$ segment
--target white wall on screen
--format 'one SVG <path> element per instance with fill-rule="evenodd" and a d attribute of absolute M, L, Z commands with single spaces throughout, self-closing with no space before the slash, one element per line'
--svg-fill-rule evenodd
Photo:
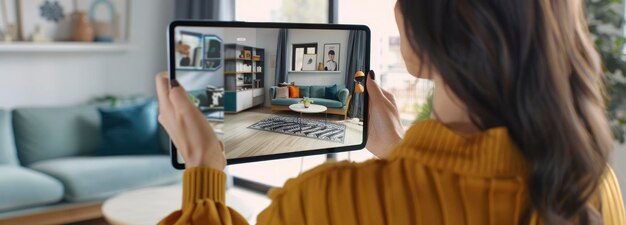
<path fill-rule="evenodd" d="M 345 73 L 347 58 L 347 50 L 349 31 L 345 30 L 323 30 L 301 29 L 290 29 L 288 37 L 288 58 L 289 68 L 291 69 L 292 52 L 291 51 L 293 44 L 308 43 L 317 43 L 317 62 L 323 62 L 324 58 L 323 52 L 325 43 L 340 43 L 339 64 L 340 73 L 324 73 L 299 71 L 298 73 L 289 73 L 288 78 L 289 82 L 294 82 L 298 85 L 326 85 L 337 84 L 340 86 L 345 86 Z"/>

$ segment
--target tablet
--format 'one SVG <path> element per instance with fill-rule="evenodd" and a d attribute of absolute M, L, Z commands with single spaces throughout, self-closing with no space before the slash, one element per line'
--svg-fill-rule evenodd
<path fill-rule="evenodd" d="M 368 27 L 360 25 L 224 22 L 189 21 L 173 21 L 168 28 L 168 58 L 170 81 L 175 79 L 187 90 L 190 100 L 206 118 L 224 144 L 228 164 L 321 154 L 363 149 L 367 140 L 368 109 L 365 73 L 370 70 L 370 31 Z M 172 165 L 178 169 L 184 169 L 184 161 L 177 151 L 175 145 L 171 144 Z"/>

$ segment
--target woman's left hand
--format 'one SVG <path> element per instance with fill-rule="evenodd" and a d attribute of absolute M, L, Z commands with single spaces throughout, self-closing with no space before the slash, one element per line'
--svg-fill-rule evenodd
<path fill-rule="evenodd" d="M 224 169 L 226 162 L 223 143 L 219 140 L 206 119 L 194 105 L 190 101 L 186 92 L 183 87 L 179 85 L 177 81 L 172 81 L 172 89 L 169 85 L 169 77 L 167 72 L 162 72 L 156 76 L 156 86 L 159 102 L 159 115 L 158 119 L 170 136 L 178 151 L 184 158 L 186 168 L 199 167 L 206 167 L 220 170 Z"/>

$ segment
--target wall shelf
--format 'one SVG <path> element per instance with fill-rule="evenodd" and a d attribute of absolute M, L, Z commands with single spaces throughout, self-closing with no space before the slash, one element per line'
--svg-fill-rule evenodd
<path fill-rule="evenodd" d="M 14 53 L 33 52 L 39 53 L 44 52 L 123 52 L 128 50 L 128 45 L 124 43 L 91 43 L 69 42 L 53 42 L 43 43 L 21 42 L 0 43 L 0 52 L 10 52 Z"/>
<path fill-rule="evenodd" d="M 228 43 L 224 45 L 224 74 L 225 92 L 224 99 L 226 112 L 238 112 L 263 104 L 265 99 L 263 86 L 264 86 L 265 73 L 266 63 L 261 59 L 265 58 L 265 50 L 261 48 Z M 252 57 L 242 58 L 236 57 L 244 51 L 248 51 Z M 258 83 L 259 87 L 255 88 Z"/>

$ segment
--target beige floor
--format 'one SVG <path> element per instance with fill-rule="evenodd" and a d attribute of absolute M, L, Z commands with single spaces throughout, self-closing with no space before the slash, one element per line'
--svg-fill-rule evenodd
<path fill-rule="evenodd" d="M 223 128 L 224 136 L 222 137 L 226 147 L 226 157 L 229 159 L 234 158 L 273 154 L 291 152 L 299 150 L 307 150 L 336 147 L 361 144 L 362 138 L 362 126 L 351 122 L 343 121 L 343 116 L 333 115 L 328 114 L 328 122 L 341 123 L 346 125 L 345 139 L 343 144 L 309 138 L 252 129 L 247 127 L 253 124 L 264 119 L 279 115 L 294 116 L 300 115 L 289 111 L 272 112 L 269 108 L 258 107 L 235 114 L 226 114 Z M 307 114 L 302 117 L 310 119 L 324 119 L 324 114 Z"/>

